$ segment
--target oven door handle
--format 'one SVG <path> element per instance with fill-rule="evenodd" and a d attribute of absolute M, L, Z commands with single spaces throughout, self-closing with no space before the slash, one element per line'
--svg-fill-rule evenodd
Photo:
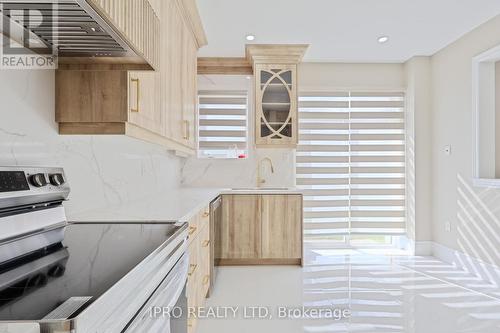
<path fill-rule="evenodd" d="M 181 296 L 186 284 L 188 275 L 189 259 L 188 255 L 184 254 L 175 265 L 152 295 L 144 305 L 132 321 L 123 332 L 128 333 L 161 332 L 165 332 L 165 326 L 170 322 L 170 318 L 164 311 L 173 308 Z M 182 309 L 184 312 L 186 309 Z"/>

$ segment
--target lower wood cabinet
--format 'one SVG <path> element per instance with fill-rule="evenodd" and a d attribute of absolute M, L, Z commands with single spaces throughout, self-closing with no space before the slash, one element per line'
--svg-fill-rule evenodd
<path fill-rule="evenodd" d="M 281 195 L 237 195 L 223 195 L 223 217 L 219 231 L 219 240 L 216 246 L 216 257 L 220 265 L 257 264 L 302 264 L 302 205 L 303 199 L 301 194 Z"/>
<path fill-rule="evenodd" d="M 209 215 L 209 207 L 206 207 L 196 214 L 189 222 L 189 245 L 188 249 L 190 261 L 188 274 L 187 291 L 188 305 L 189 309 L 196 309 L 203 306 L 210 286 L 210 238 Z M 198 319 L 192 315 L 192 311 L 188 311 L 188 333 L 195 332 L 198 323 Z"/>
<path fill-rule="evenodd" d="M 259 258 L 261 255 L 261 200 L 260 196 L 250 195 L 223 195 L 222 200 L 223 214 L 220 239 L 220 258 Z"/>
<path fill-rule="evenodd" d="M 302 258 L 302 195 L 263 195 L 261 199 L 262 204 L 261 217 L 261 258 Z"/>

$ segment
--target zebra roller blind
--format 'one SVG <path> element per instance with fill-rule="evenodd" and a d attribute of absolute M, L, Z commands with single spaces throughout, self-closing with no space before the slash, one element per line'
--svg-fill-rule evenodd
<path fill-rule="evenodd" d="M 199 131 L 198 135 L 199 147 L 199 156 L 211 158 L 241 158 L 246 156 L 247 152 L 247 109 L 248 97 L 246 91 L 223 91 L 219 90 L 211 91 L 198 91 L 199 105 Z"/>
<path fill-rule="evenodd" d="M 297 185 L 304 190 L 304 207 L 305 237 L 315 237 L 352 234 L 401 234 L 405 232 L 405 147 L 404 94 L 399 92 L 393 93 L 333 92 L 329 93 L 302 93 L 299 98 L 299 145 L 297 151 Z"/>

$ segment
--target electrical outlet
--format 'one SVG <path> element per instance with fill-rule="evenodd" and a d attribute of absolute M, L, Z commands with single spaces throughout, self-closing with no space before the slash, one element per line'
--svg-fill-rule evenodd
<path fill-rule="evenodd" d="M 445 228 L 446 232 L 451 232 L 451 223 L 448 221 L 446 221 L 445 224 Z"/>

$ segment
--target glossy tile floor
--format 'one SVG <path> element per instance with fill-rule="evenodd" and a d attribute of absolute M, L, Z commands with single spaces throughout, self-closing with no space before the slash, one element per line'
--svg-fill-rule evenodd
<path fill-rule="evenodd" d="M 333 251 L 329 250 L 307 250 L 305 267 L 221 267 L 219 271 L 216 289 L 208 301 L 206 310 L 211 309 L 215 312 L 203 314 L 208 318 L 199 320 L 198 333 L 250 332 L 254 333 L 335 332 L 375 333 L 380 332 L 443 333 L 500 333 L 500 289 L 450 265 L 431 257 L 399 256 L 389 256 L 356 250 Z M 338 319 L 338 312 L 323 314 L 323 318 L 300 318 L 302 314 L 297 312 L 287 319 L 280 318 L 280 307 L 299 310 L 302 306 L 313 308 L 348 310 L 346 317 Z M 261 306 L 262 320 L 252 316 L 252 309 L 248 306 Z M 215 316 L 224 317 L 223 307 L 232 307 L 233 310 L 225 310 L 230 315 L 224 319 Z M 292 317 L 298 314 L 299 318 Z"/>

